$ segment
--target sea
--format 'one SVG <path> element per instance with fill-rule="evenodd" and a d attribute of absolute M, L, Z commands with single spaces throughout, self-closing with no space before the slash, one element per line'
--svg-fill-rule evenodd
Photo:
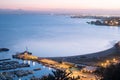
<path fill-rule="evenodd" d="M 3 48 L 8 48 L 11 50 L 7 52 L 1 52 L 0 55 L 0 59 L 12 58 L 11 56 L 14 54 L 22 52 L 27 50 L 28 51 L 33 53 L 31 54 L 36 56 L 43 57 L 60 57 L 67 56 L 80 55 L 93 53 L 109 49 L 109 48 L 113 47 L 116 42 L 120 40 L 120 27 L 106 26 L 100 26 L 87 24 L 86 22 L 94 21 L 96 19 L 89 19 L 75 18 L 71 18 L 70 15 L 58 15 L 40 14 L 0 14 L 0 47 Z M 23 63 L 25 62 L 31 65 L 30 66 L 29 68 L 22 68 L 22 70 L 31 70 L 37 68 L 41 68 L 41 70 L 34 73 L 34 74 L 27 76 L 19 78 L 15 78 L 14 80 L 28 80 L 31 78 L 29 77 L 35 76 L 40 77 L 44 75 L 52 74 L 52 70 L 55 70 L 40 64 L 36 63 L 38 62 L 27 61 L 12 59 L 14 61 L 20 61 L 18 62 Z"/>
<path fill-rule="evenodd" d="M 116 42 L 120 40 L 120 27 L 106 26 L 99 26 L 87 24 L 86 22 L 93 21 L 96 19 L 87 19 L 75 18 L 71 18 L 70 15 L 59 15 L 39 14 L 0 14 L 0 45 L 1 49 L 3 47 L 8 48 L 11 50 L 8 52 L 4 52 L 8 54 L 4 55 L 2 55 L 2 58 L 6 57 L 10 57 L 10 55 L 14 54 L 17 52 L 22 52 L 26 50 L 27 50 L 33 53 L 33 55 L 41 57 L 51 57 L 68 56 L 79 55 L 88 54 L 105 50 L 111 48 Z"/>

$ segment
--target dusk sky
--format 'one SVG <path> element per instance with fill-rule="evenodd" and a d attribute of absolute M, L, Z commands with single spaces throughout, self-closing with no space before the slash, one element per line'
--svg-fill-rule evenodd
<path fill-rule="evenodd" d="M 40 10 L 55 9 L 106 9 L 119 10 L 120 8 L 120 0 L 0 0 L 0 9 L 17 9 L 32 10 Z"/>

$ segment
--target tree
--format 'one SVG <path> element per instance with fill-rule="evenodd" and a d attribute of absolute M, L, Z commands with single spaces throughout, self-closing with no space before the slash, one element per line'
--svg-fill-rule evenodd
<path fill-rule="evenodd" d="M 106 68 L 98 68 L 95 72 L 95 74 L 100 76 L 101 78 L 101 80 L 120 80 L 120 63 L 115 65 L 113 64 Z"/>
<path fill-rule="evenodd" d="M 98 76 L 103 77 L 104 72 L 105 68 L 103 67 L 98 67 L 96 71 L 93 73 Z"/>
<path fill-rule="evenodd" d="M 43 80 L 76 80 L 80 79 L 79 75 L 77 78 L 73 77 L 71 77 L 69 76 L 73 73 L 71 72 L 68 73 L 64 70 L 55 70 L 57 71 L 52 71 L 53 74 L 49 74 L 48 76 L 44 76 L 40 79 Z"/>

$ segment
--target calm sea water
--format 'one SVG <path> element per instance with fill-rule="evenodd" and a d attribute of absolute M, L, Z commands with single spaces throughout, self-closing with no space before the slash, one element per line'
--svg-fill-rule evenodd
<path fill-rule="evenodd" d="M 91 19 L 73 19 L 69 17 L 71 16 L 55 15 L 37 15 L 27 14 L 19 15 L 7 14 L 5 15 L 1 14 L 0 17 L 0 47 L 6 47 L 10 49 L 10 50 L 6 55 L 2 55 L 1 58 L 3 58 L 9 56 L 16 53 L 17 52 L 21 52 L 27 49 L 26 48 L 27 46 L 28 50 L 32 52 L 34 56 L 35 55 L 40 57 L 56 56 L 66 56 L 79 55 L 86 54 L 90 53 L 97 52 L 108 49 L 108 48 L 112 47 L 115 42 L 120 40 L 120 28 L 116 27 L 100 26 L 90 25 L 85 22 L 93 20 Z"/>

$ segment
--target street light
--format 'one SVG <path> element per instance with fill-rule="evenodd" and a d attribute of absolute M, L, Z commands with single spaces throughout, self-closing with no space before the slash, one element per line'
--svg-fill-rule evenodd
<path fill-rule="evenodd" d="M 101 63 L 101 67 L 102 66 L 105 64 Z"/>
<path fill-rule="evenodd" d="M 113 62 L 116 62 L 116 60 L 117 59 L 113 58 Z"/>
<path fill-rule="evenodd" d="M 106 63 L 109 63 L 111 61 L 107 60 L 106 59 Z"/>

